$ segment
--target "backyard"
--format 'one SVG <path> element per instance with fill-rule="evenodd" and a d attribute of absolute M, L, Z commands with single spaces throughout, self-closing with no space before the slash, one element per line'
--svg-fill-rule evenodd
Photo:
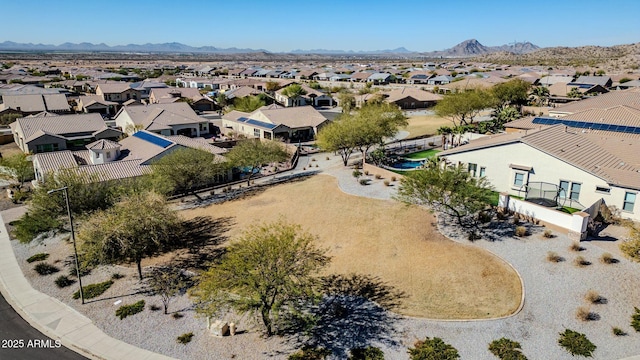
<path fill-rule="evenodd" d="M 448 240 L 437 231 L 434 216 L 426 210 L 415 206 L 407 206 L 395 201 L 385 201 L 347 195 L 339 190 L 336 179 L 328 176 L 316 176 L 305 180 L 273 187 L 251 197 L 206 207 L 183 211 L 183 216 L 190 218 L 203 215 L 233 217 L 234 223 L 228 234 L 232 238 L 250 225 L 262 221 L 273 221 L 281 217 L 299 225 L 318 236 L 319 245 L 328 249 L 332 259 L 328 272 L 341 274 L 358 273 L 373 275 L 406 294 L 400 313 L 411 316 L 442 319 L 493 318 L 512 314 L 518 309 L 522 295 L 522 285 L 516 272 L 501 259 L 481 249 Z"/>

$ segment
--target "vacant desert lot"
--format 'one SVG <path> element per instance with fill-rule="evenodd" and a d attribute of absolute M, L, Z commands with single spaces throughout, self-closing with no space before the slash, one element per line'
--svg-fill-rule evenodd
<path fill-rule="evenodd" d="M 434 227 L 435 218 L 428 211 L 415 206 L 407 206 L 398 202 L 377 200 L 347 195 L 339 190 L 334 177 L 319 175 L 305 180 L 273 187 L 252 197 L 182 212 L 185 217 L 208 215 L 215 217 L 234 216 L 235 224 L 228 235 L 232 238 L 250 225 L 265 221 L 275 221 L 281 216 L 318 236 L 319 244 L 328 249 L 332 259 L 328 272 L 346 274 L 355 272 L 376 276 L 408 295 L 400 312 L 406 315 L 430 318 L 449 319 L 489 318 L 512 314 L 520 304 L 522 294 L 520 279 L 512 268 L 499 258 L 481 249 L 456 243 L 445 238 Z"/>

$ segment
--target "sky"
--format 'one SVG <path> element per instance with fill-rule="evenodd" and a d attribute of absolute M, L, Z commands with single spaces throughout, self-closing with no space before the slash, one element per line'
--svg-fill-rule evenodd
<path fill-rule="evenodd" d="M 484 45 L 493 46 L 528 41 L 541 47 L 594 45 L 607 46 L 640 42 L 640 0 L 539 0 L 535 1 L 473 0 L 399 0 L 393 1 L 371 0 L 323 0 L 317 1 L 265 0 L 192 0 L 188 1 L 144 0 L 75 1 L 71 0 L 0 0 L 0 8 L 3 15 L 0 24 L 0 41 L 52 44 L 89 42 L 114 45 L 177 42 L 187 45 L 263 49 L 273 52 L 316 49 L 370 51 L 404 47 L 413 51 L 437 51 L 452 47 L 465 40 L 474 38 Z"/>

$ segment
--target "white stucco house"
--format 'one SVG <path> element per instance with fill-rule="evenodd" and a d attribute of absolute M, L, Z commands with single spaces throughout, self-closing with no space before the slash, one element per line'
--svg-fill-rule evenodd
<path fill-rule="evenodd" d="M 570 207 L 582 209 L 590 206 L 601 199 L 609 206 L 614 206 L 621 210 L 621 216 L 634 220 L 640 220 L 640 206 L 637 199 L 640 187 L 640 135 L 617 132 L 571 128 L 560 124 L 541 129 L 489 136 L 472 141 L 468 144 L 444 151 L 437 155 L 449 163 L 465 165 L 473 176 L 486 177 L 496 190 L 523 197 L 528 185 L 535 188 L 546 186 L 557 190 L 558 202 Z"/>

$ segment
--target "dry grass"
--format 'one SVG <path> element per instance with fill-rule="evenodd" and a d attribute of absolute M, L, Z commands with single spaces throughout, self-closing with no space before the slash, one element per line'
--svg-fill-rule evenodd
<path fill-rule="evenodd" d="M 16 143 L 12 141 L 11 143 L 0 145 L 0 153 L 1 153 L 3 157 L 8 157 L 13 155 L 22 153 L 22 152 Z"/>
<path fill-rule="evenodd" d="M 590 311 L 590 308 L 584 306 L 580 306 L 576 311 L 576 318 L 582 321 L 588 321 L 597 320 L 599 316 L 595 313 Z"/>
<path fill-rule="evenodd" d="M 550 250 L 547 254 L 547 260 L 550 262 L 554 262 L 556 263 L 564 261 L 564 260 L 565 259 L 555 252 L 551 251 Z"/>
<path fill-rule="evenodd" d="M 408 126 L 402 129 L 409 132 L 409 138 L 412 138 L 427 135 L 431 135 L 436 134 L 437 129 L 443 126 L 453 126 L 452 122 L 448 119 L 443 118 L 438 116 L 430 115 L 423 115 L 421 116 L 413 116 L 408 119 Z"/>
<path fill-rule="evenodd" d="M 518 308 L 521 298 L 521 283 L 515 271 L 502 260 L 481 249 L 447 240 L 434 228 L 435 218 L 426 210 L 392 201 L 376 200 L 348 195 L 338 190 L 336 178 L 320 175 L 303 181 L 277 186 L 249 198 L 182 212 L 188 218 L 204 215 L 218 216 L 233 216 L 236 224 L 228 235 L 233 238 L 249 225 L 262 221 L 275 221 L 281 216 L 318 236 L 320 245 L 328 249 L 332 259 L 328 272 L 342 274 L 357 272 L 377 277 L 407 294 L 399 313 L 412 316 L 447 319 L 487 318 L 511 314 Z"/>
<path fill-rule="evenodd" d="M 589 290 L 585 295 L 585 300 L 590 303 L 595 304 L 602 304 L 606 302 L 606 299 L 597 292 L 598 291 L 593 290 Z"/>

